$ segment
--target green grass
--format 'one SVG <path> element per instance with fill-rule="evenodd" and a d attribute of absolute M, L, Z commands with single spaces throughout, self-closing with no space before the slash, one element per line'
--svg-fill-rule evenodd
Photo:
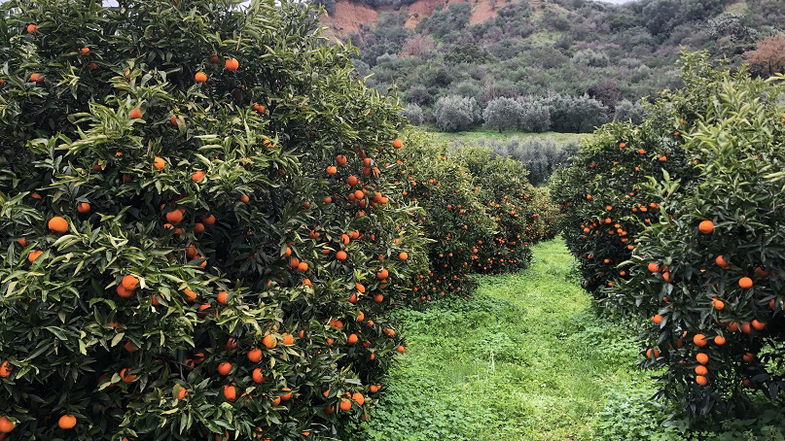
<path fill-rule="evenodd" d="M 359 439 L 384 441 L 451 440 L 481 441 L 500 440 L 590 440 L 599 413 L 604 409 L 608 396 L 635 383 L 640 374 L 633 369 L 637 354 L 633 340 L 619 329 L 604 324 L 591 312 L 589 296 L 571 278 L 572 260 L 561 241 L 552 241 L 535 246 L 533 268 L 518 274 L 480 278 L 481 286 L 473 299 L 445 301 L 423 312 L 403 311 L 399 313 L 409 349 L 389 376 L 387 391 Z"/>
<path fill-rule="evenodd" d="M 426 130 L 435 135 L 438 140 L 449 141 L 479 142 L 487 140 L 491 140 L 506 141 L 512 139 L 526 140 L 527 139 L 549 139 L 554 141 L 558 146 L 570 142 L 579 142 L 583 139 L 591 136 L 591 134 L 579 133 L 563 133 L 555 132 L 533 133 L 528 133 L 513 131 L 506 131 L 500 132 L 492 130 L 478 129 L 478 130 L 462 132 L 440 132 L 433 128 L 427 128 Z"/>
<path fill-rule="evenodd" d="M 631 332 L 598 318 L 592 309 L 589 295 L 579 287 L 572 273 L 573 260 L 560 239 L 535 245 L 532 267 L 517 274 L 481 277 L 478 292 L 469 299 L 443 300 L 423 311 L 401 310 L 396 313 L 407 341 L 407 351 L 391 371 L 385 383 L 385 391 L 374 405 L 370 422 L 348 428 L 352 435 L 340 438 L 358 441 L 771 441 L 785 441 L 785 424 L 781 421 L 782 409 L 769 409 L 759 412 L 756 419 L 726 421 L 717 433 L 697 433 L 691 438 L 684 435 L 678 420 L 662 425 L 667 413 L 663 404 L 650 400 L 655 390 L 649 373 L 637 369 L 637 346 Z"/>

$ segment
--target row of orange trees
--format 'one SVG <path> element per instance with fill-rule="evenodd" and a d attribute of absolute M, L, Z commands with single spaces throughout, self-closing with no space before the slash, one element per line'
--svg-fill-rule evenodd
<path fill-rule="evenodd" d="M 602 128 L 593 142 L 582 149 L 576 163 L 558 178 L 553 192 L 565 215 L 562 231 L 572 252 L 578 257 L 586 286 L 611 316 L 638 317 L 645 328 L 641 335 L 643 367 L 664 369 L 657 375 L 663 396 L 679 404 L 683 413 L 693 421 L 706 421 L 749 411 L 756 395 L 780 402 L 783 397 L 782 347 L 785 342 L 783 312 L 785 278 L 783 257 L 785 208 L 782 192 L 785 151 L 785 110 L 781 101 L 785 88 L 782 77 L 767 80 L 751 78 L 743 68 L 732 73 L 724 67 L 712 67 L 703 53 L 684 56 L 682 76 L 686 87 L 662 94 L 652 108 L 652 117 L 640 125 L 616 124 Z"/>
<path fill-rule="evenodd" d="M 520 269 L 529 260 L 528 244 L 553 234 L 553 224 L 542 220 L 549 207 L 547 194 L 526 184 L 524 170 L 513 161 L 490 158 L 487 152 L 449 153 L 417 135 L 400 135 L 400 107 L 355 81 L 347 48 L 323 43 L 314 13 L 300 3 L 264 1 L 152 0 L 105 8 L 100 2 L 37 2 L 18 0 L 0 4 L 0 206 L 0 387 L 0 440 L 249 440 L 337 439 L 343 420 L 364 418 L 395 355 L 405 351 L 404 341 L 385 313 L 392 307 L 470 290 L 469 273 Z"/>

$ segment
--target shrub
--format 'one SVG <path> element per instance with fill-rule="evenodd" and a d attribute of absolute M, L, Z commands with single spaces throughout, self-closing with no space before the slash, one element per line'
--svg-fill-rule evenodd
<path fill-rule="evenodd" d="M 480 121 L 480 110 L 475 99 L 451 95 L 444 97 L 438 99 L 434 106 L 434 117 L 436 125 L 440 130 L 449 132 L 469 130 Z"/>
<path fill-rule="evenodd" d="M 416 103 L 410 103 L 405 106 L 404 116 L 411 124 L 417 126 L 422 125 L 424 121 L 424 117 L 422 109 Z"/>
<path fill-rule="evenodd" d="M 579 133 L 590 132 L 607 121 L 607 109 L 598 101 L 587 96 L 575 97 L 554 94 L 544 99 L 545 104 L 550 108 L 551 129 L 560 132 L 566 132 Z"/>
<path fill-rule="evenodd" d="M 551 130 L 551 114 L 550 109 L 542 100 L 529 98 L 520 98 L 517 100 L 521 103 L 521 108 L 519 120 L 519 130 L 531 133 L 539 133 Z"/>
<path fill-rule="evenodd" d="M 340 423 L 364 415 L 368 385 L 378 384 L 403 342 L 383 315 L 393 297 L 409 296 L 409 280 L 426 269 L 419 229 L 410 218 L 415 208 L 401 205 L 399 189 L 380 172 L 397 173 L 396 150 L 389 147 L 399 124 L 399 108 L 351 79 L 350 54 L 339 46 L 323 46 L 314 12 L 294 2 L 255 2 L 245 10 L 227 6 L 233 2 L 150 0 L 112 8 L 73 3 L 11 1 L 0 6 L 3 23 L 0 50 L 4 55 L 0 90 L 0 270 L 0 414 L 17 424 L 10 439 L 154 439 L 158 440 L 229 439 L 330 439 Z"/>
<path fill-rule="evenodd" d="M 640 124 L 645 117 L 645 111 L 640 102 L 633 103 L 627 100 L 623 100 L 616 104 L 614 115 L 614 121 L 623 122 L 631 122 L 635 124 Z"/>
<path fill-rule="evenodd" d="M 521 105 L 514 99 L 504 97 L 500 97 L 490 101 L 483 112 L 484 125 L 489 128 L 497 129 L 498 131 L 515 129 L 519 127 L 521 111 Z"/>
<path fill-rule="evenodd" d="M 534 185 L 544 184 L 557 169 L 568 165 L 571 156 L 577 153 L 578 147 L 576 143 L 567 143 L 558 147 L 551 139 L 539 139 L 533 138 L 524 140 L 511 139 L 506 142 L 494 141 L 487 143 L 495 154 L 511 158 L 521 162 L 526 169 L 529 182 Z"/>

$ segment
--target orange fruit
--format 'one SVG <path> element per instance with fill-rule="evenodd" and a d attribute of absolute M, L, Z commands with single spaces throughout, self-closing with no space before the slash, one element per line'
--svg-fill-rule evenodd
<path fill-rule="evenodd" d="M 240 196 L 239 199 L 242 203 L 249 203 L 250 199 L 248 195 L 243 194 L 243 195 Z"/>
<path fill-rule="evenodd" d="M 664 316 L 657 314 L 658 315 L 654 315 L 651 320 L 656 324 L 660 324 L 664 320 Z"/>
<path fill-rule="evenodd" d="M 754 320 L 752 320 L 751 324 L 754 329 L 760 331 L 762 331 L 764 328 L 765 330 L 766 324 L 756 319 Z"/>
<path fill-rule="evenodd" d="M 348 344 L 355 344 L 357 343 L 359 339 L 357 335 L 353 333 L 348 336 L 347 341 Z"/>
<path fill-rule="evenodd" d="M 300 262 L 297 267 L 298 271 L 303 272 L 304 272 L 308 271 L 309 267 L 308 263 L 304 262 Z"/>
<path fill-rule="evenodd" d="M 340 410 L 344 411 L 348 411 L 351 409 L 352 405 L 351 401 L 345 398 L 340 400 L 339 405 Z"/>
<path fill-rule="evenodd" d="M 127 275 L 122 278 L 121 283 L 123 287 L 127 290 L 132 291 L 136 289 L 138 285 L 139 281 L 135 276 L 131 275 Z"/>
<path fill-rule="evenodd" d="M 718 310 L 723 310 L 725 306 L 725 303 L 722 301 L 718 299 L 714 299 L 712 302 L 714 309 Z"/>
<path fill-rule="evenodd" d="M 701 375 L 697 375 L 695 379 L 696 383 L 702 386 L 706 385 L 708 382 L 708 381 L 707 377 Z"/>
<path fill-rule="evenodd" d="M 236 401 L 237 397 L 237 390 L 235 386 L 231 385 L 224 385 L 223 388 L 223 395 L 227 401 L 233 402 Z"/>
<path fill-rule="evenodd" d="M 15 423 L 11 421 L 11 420 L 4 416 L 0 416 L 0 433 L 5 434 L 5 433 L 9 433 L 13 431 L 15 427 Z"/>
<path fill-rule="evenodd" d="M 406 352 L 405 351 L 405 347 L 401 345 L 400 345 L 395 348 L 397 352 L 402 353 Z"/>
<path fill-rule="evenodd" d="M 27 257 L 27 260 L 31 263 L 35 262 L 43 253 L 44 255 L 44 251 L 37 250 L 33 250 L 32 252 L 31 250 Z"/>
<path fill-rule="evenodd" d="M 48 225 L 49 230 L 56 233 L 63 234 L 67 232 L 69 226 L 67 221 L 64 217 L 56 216 L 49 220 Z"/>
<path fill-rule="evenodd" d="M 707 345 L 708 343 L 704 334 L 696 334 L 693 338 L 693 342 L 696 346 L 703 347 Z"/>
<path fill-rule="evenodd" d="M 261 361 L 262 357 L 262 353 L 261 349 L 255 348 L 249 351 L 248 350 L 247 356 L 248 360 L 253 363 L 257 363 Z"/>
<path fill-rule="evenodd" d="M 32 33 L 36 32 L 38 28 L 36 24 L 28 24 L 26 27 L 26 32 L 28 33 Z"/>
<path fill-rule="evenodd" d="M 660 270 L 659 264 L 655 262 L 650 262 L 647 266 L 648 271 L 652 272 L 653 273 L 659 272 Z"/>
<path fill-rule="evenodd" d="M 409 256 L 407 252 L 406 252 L 403 251 L 398 254 L 398 258 L 403 261 L 407 260 Z"/>
<path fill-rule="evenodd" d="M 710 220 L 704 220 L 699 223 L 698 227 L 699 231 L 703 234 L 709 234 L 713 233 L 715 227 L 714 226 L 713 222 Z"/>
<path fill-rule="evenodd" d="M 202 221 L 207 225 L 214 225 L 216 222 L 216 218 L 214 215 L 210 214 L 211 215 L 204 216 L 202 217 Z"/>
<path fill-rule="evenodd" d="M 750 363 L 754 361 L 755 359 L 755 355 L 749 352 L 747 352 L 742 357 L 744 361 Z"/>
<path fill-rule="evenodd" d="M 372 393 L 376 393 L 377 392 L 381 389 L 381 385 L 370 385 L 369 387 L 369 391 Z"/>
<path fill-rule="evenodd" d="M 696 354 L 696 361 L 699 363 L 704 365 L 708 363 L 709 361 L 709 357 L 707 354 L 703 353 L 700 353 Z"/>
<path fill-rule="evenodd" d="M 743 289 L 748 289 L 752 287 L 753 285 L 753 281 L 751 278 L 747 277 L 741 277 L 738 282 L 738 286 Z"/>
<path fill-rule="evenodd" d="M 45 79 L 43 75 L 36 73 L 32 73 L 30 76 L 30 81 L 37 83 L 42 83 Z"/>
<path fill-rule="evenodd" d="M 197 293 L 192 290 L 187 288 L 183 290 L 183 293 L 189 301 L 195 301 L 197 297 Z"/>
<path fill-rule="evenodd" d="M 195 81 L 198 83 L 203 83 L 207 81 L 207 75 L 203 72 L 199 71 L 201 72 L 197 72 L 194 76 Z"/>
<path fill-rule="evenodd" d="M 383 280 L 388 278 L 389 277 L 389 273 L 387 269 L 381 269 L 377 271 L 376 275 L 378 279 Z"/>
<path fill-rule="evenodd" d="M 66 414 L 61 416 L 58 421 L 58 427 L 64 430 L 68 430 L 72 429 L 76 426 L 77 422 L 77 418 L 73 415 Z"/>
<path fill-rule="evenodd" d="M 267 380 L 266 379 L 262 373 L 262 369 L 260 368 L 255 368 L 252 372 L 252 378 L 254 382 L 258 384 L 263 383 Z"/>
<path fill-rule="evenodd" d="M 365 400 L 364 396 L 360 393 L 358 392 L 356 392 L 352 394 L 352 400 L 356 402 L 361 406 L 364 405 L 365 401 Z"/>
<path fill-rule="evenodd" d="M 141 119 L 143 116 L 142 111 L 138 108 L 134 108 L 130 113 L 130 119 Z"/>
<path fill-rule="evenodd" d="M 185 388 L 181 386 L 177 388 L 176 397 L 178 400 L 182 400 L 183 399 L 187 396 L 188 392 L 189 391 Z"/>
<path fill-rule="evenodd" d="M 134 292 L 134 291 L 124 288 L 122 284 L 121 284 L 116 287 L 116 294 L 122 298 L 129 298 L 133 296 Z"/>
<path fill-rule="evenodd" d="M 128 368 L 123 368 L 119 373 L 120 378 L 123 383 L 129 384 L 133 382 L 138 378 L 136 375 L 132 375 L 129 370 Z"/>
<path fill-rule="evenodd" d="M 282 335 L 282 343 L 285 345 L 293 345 L 294 343 L 294 337 L 292 334 L 286 333 Z"/>
<path fill-rule="evenodd" d="M 224 291 L 217 293 L 217 300 L 220 304 L 224 305 L 228 304 L 229 297 L 229 293 Z"/>
<path fill-rule="evenodd" d="M 729 265 L 729 264 L 722 254 L 720 255 L 715 258 L 715 262 L 719 267 L 723 268 L 727 268 Z"/>
<path fill-rule="evenodd" d="M 90 212 L 91 210 L 91 206 L 89 203 L 85 202 L 80 202 L 82 203 L 77 204 L 77 212 L 81 214 L 85 214 Z"/>
<path fill-rule="evenodd" d="M 708 369 L 704 366 L 702 365 L 698 365 L 700 366 L 695 367 L 694 372 L 698 375 L 706 376 L 708 373 Z"/>
<path fill-rule="evenodd" d="M 277 343 L 277 338 L 272 334 L 268 334 L 263 338 L 262 342 L 267 349 L 272 349 L 276 347 L 277 347 L 278 341 Z"/>
<path fill-rule="evenodd" d="M 234 71 L 238 69 L 239 67 L 239 61 L 235 58 L 230 58 L 225 60 L 225 67 L 227 70 Z"/>
<path fill-rule="evenodd" d="M 725 344 L 726 342 L 726 338 L 722 336 L 718 335 L 719 336 L 715 336 L 714 341 L 715 344 L 721 346 Z"/>
<path fill-rule="evenodd" d="M 395 138 L 392 143 L 393 148 L 398 149 L 403 147 L 403 143 L 401 139 Z"/>
<path fill-rule="evenodd" d="M 0 378 L 6 378 L 10 376 L 12 372 L 13 368 L 10 363 L 7 360 L 0 363 Z"/>
<path fill-rule="evenodd" d="M 233 366 L 231 363 L 227 362 L 220 362 L 217 368 L 217 372 L 221 375 L 224 376 L 228 376 L 232 370 Z"/>
<path fill-rule="evenodd" d="M 176 209 L 178 210 L 173 210 L 167 213 L 165 217 L 168 222 L 172 224 L 179 224 L 184 218 L 184 211 L 180 209 Z"/>
<path fill-rule="evenodd" d="M 193 182 L 198 182 L 202 180 L 206 175 L 203 171 L 199 170 L 192 174 L 191 178 Z"/>
<path fill-rule="evenodd" d="M 348 257 L 348 255 L 345 251 L 341 250 L 339 250 L 336 254 L 335 256 L 337 260 L 341 261 L 345 261 Z"/>
<path fill-rule="evenodd" d="M 160 157 L 156 156 L 154 159 L 153 164 L 156 169 L 160 170 L 164 170 L 166 166 L 166 163 L 164 159 Z"/>

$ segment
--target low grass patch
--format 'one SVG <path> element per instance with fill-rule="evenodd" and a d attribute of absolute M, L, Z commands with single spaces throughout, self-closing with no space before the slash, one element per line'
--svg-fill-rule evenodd
<path fill-rule="evenodd" d="M 532 268 L 517 274 L 481 277 L 479 291 L 472 298 L 440 301 L 424 311 L 400 310 L 396 314 L 407 340 L 407 351 L 391 371 L 379 402 L 373 407 L 371 421 L 349 429 L 355 441 L 668 441 L 712 440 L 785 441 L 776 411 L 768 412 L 756 421 L 729 421 L 718 434 L 697 434 L 692 438 L 686 437 L 676 421 L 666 428 L 661 424 L 667 414 L 660 403 L 650 400 L 655 391 L 649 373 L 637 369 L 637 346 L 629 330 L 606 322 L 594 313 L 587 293 L 580 288 L 573 275 L 572 259 L 560 240 L 535 245 Z"/>
<path fill-rule="evenodd" d="M 557 132 L 527 133 L 515 131 L 507 131 L 499 132 L 494 130 L 480 129 L 462 132 L 440 132 L 435 128 L 425 128 L 429 133 L 433 133 L 438 140 L 451 141 L 460 141 L 469 143 L 495 140 L 496 141 L 507 141 L 511 139 L 518 139 L 522 141 L 530 139 L 545 139 L 552 140 L 555 144 L 560 145 L 572 142 L 579 142 L 583 139 L 593 135 L 585 133 L 563 133 Z"/>

